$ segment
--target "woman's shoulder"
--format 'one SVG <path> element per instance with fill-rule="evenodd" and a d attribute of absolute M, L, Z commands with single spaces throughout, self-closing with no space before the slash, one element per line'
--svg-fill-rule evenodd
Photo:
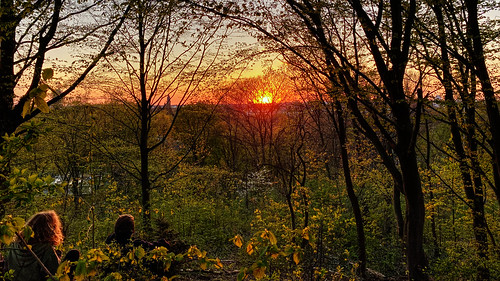
<path fill-rule="evenodd" d="M 50 259 L 59 259 L 59 256 L 56 251 L 54 247 L 49 243 L 34 243 L 31 247 L 32 250 L 39 258 L 43 260 Z"/>

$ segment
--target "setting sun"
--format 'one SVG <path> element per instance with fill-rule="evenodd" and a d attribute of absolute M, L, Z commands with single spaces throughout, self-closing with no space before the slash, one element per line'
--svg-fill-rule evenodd
<path fill-rule="evenodd" d="M 260 104 L 269 104 L 277 101 L 273 100 L 273 94 L 267 91 L 259 90 L 256 94 L 254 98 L 252 100 L 253 103 Z"/>

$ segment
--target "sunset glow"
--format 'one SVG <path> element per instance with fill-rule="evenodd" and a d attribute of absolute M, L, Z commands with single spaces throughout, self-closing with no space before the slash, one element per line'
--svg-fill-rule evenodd
<path fill-rule="evenodd" d="M 256 94 L 254 98 L 252 100 L 253 103 L 258 104 L 269 104 L 275 102 L 277 102 L 277 100 L 273 100 L 273 94 L 267 91 L 259 90 Z"/>

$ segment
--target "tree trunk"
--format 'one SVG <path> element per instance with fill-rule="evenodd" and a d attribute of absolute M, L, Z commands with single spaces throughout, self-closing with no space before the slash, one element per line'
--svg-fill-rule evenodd
<path fill-rule="evenodd" d="M 495 94 L 488 71 L 485 61 L 483 45 L 480 32 L 478 20 L 478 0 L 465 0 L 468 15 L 467 28 L 467 33 L 472 39 L 472 46 L 469 46 L 468 50 L 474 66 L 475 72 L 481 84 L 485 102 L 489 123 L 489 127 L 491 135 L 491 145 L 493 149 L 493 157 L 492 162 L 495 184 L 495 193 L 497 197 L 497 200 L 500 204 L 500 198 L 498 197 L 500 193 L 500 115 Z"/>
<path fill-rule="evenodd" d="M 415 151 L 399 156 L 403 177 L 403 181 L 405 193 L 406 205 L 406 213 L 407 213 L 405 226 L 406 248 L 409 280 L 429 280 L 427 273 L 428 262 L 423 247 L 423 238 L 425 211 L 424 200 L 421 185 Z"/>
<path fill-rule="evenodd" d="M 358 251 L 359 259 L 360 263 L 359 268 L 359 272 L 362 278 L 366 278 L 367 255 L 366 254 L 366 241 L 361 210 L 359 204 L 359 202 L 354 190 L 349 163 L 347 147 L 347 136 L 342 106 L 339 101 L 336 101 L 336 108 L 337 126 L 336 126 L 340 144 L 342 166 L 343 170 L 347 193 L 352 207 L 355 219 L 357 233 Z"/>
<path fill-rule="evenodd" d="M 439 40 L 441 47 L 442 72 L 443 70 L 442 80 L 445 90 L 445 96 L 452 139 L 459 163 L 460 167 L 460 171 L 466 196 L 469 202 L 469 207 L 472 211 L 473 231 L 477 246 L 477 254 L 480 260 L 477 266 L 477 280 L 489 280 L 489 269 L 485 266 L 484 261 L 488 259 L 487 253 L 488 249 L 487 228 L 486 220 L 484 214 L 484 206 L 482 180 L 479 174 L 480 167 L 477 158 L 477 143 L 474 136 L 475 132 L 474 128 L 475 122 L 475 110 L 474 106 L 475 100 L 474 82 L 466 95 L 467 89 L 463 89 L 462 98 L 466 112 L 465 117 L 467 145 L 470 151 L 470 168 L 466 151 L 464 147 L 460 128 L 458 124 L 457 111 L 457 106 L 453 94 L 451 69 L 448 54 L 448 50 L 442 11 L 442 7 L 438 4 L 432 6 L 438 22 L 439 36 Z M 473 176 L 471 175 L 471 169 Z"/>
<path fill-rule="evenodd" d="M 146 86 L 147 82 L 147 79 L 145 71 L 145 64 L 146 66 L 145 55 L 147 46 L 145 40 L 144 27 L 144 20 L 142 3 L 139 1 L 138 27 L 139 35 L 139 60 L 140 75 L 139 79 L 141 96 L 140 103 L 140 140 L 139 140 L 141 163 L 140 169 L 141 191 L 142 198 L 141 198 L 143 222 L 143 227 L 146 233 L 150 233 L 152 229 L 151 224 L 150 201 L 150 193 L 151 185 L 149 177 L 149 156 L 148 137 L 150 129 L 150 104 L 148 99 Z"/>
<path fill-rule="evenodd" d="M 0 136 L 4 136 L 7 133 L 13 133 L 13 122 L 11 122 L 11 116 L 13 107 L 15 82 L 14 75 L 14 57 L 16 46 L 15 36 L 17 24 L 15 17 L 14 0 L 1 0 L 0 5 L 0 24 L 1 22 L 0 31 Z"/>

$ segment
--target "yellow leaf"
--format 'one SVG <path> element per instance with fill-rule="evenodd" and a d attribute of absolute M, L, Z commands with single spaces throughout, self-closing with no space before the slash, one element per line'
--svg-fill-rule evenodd
<path fill-rule="evenodd" d="M 30 113 L 31 100 L 29 100 L 25 102 L 23 106 L 22 114 L 21 114 L 23 118 L 29 113 Z"/>
<path fill-rule="evenodd" d="M 67 277 L 67 274 L 69 271 L 70 270 L 69 261 L 64 261 L 58 266 L 57 271 L 57 275 L 62 276 L 60 275 L 65 275 L 59 280 L 66 280 L 64 277 Z M 66 279 L 69 281 L 69 276 L 68 279 Z"/>
<path fill-rule="evenodd" d="M 13 236 L 9 235 L 1 235 L 0 238 L 0 242 L 4 243 L 5 245 L 9 245 L 13 240 Z"/>
<path fill-rule="evenodd" d="M 268 231 L 269 240 L 271 244 L 271 245 L 275 245 L 277 244 L 277 240 L 275 236 L 272 232 Z"/>
<path fill-rule="evenodd" d="M 243 244 L 243 239 L 239 234 L 237 235 L 233 238 L 233 243 L 239 248 L 241 248 Z"/>
<path fill-rule="evenodd" d="M 44 113 L 49 113 L 50 110 L 48 105 L 42 97 L 36 96 L 34 99 L 36 105 L 39 110 Z"/>
<path fill-rule="evenodd" d="M 253 270 L 253 274 L 256 279 L 262 279 L 264 277 L 265 273 L 265 267 L 257 267 L 257 268 Z"/>
<path fill-rule="evenodd" d="M 253 247 L 251 243 L 250 242 L 247 246 L 246 250 L 249 255 L 252 255 L 254 251 Z"/>
<path fill-rule="evenodd" d="M 298 265 L 300 262 L 300 256 L 299 252 L 295 252 L 293 255 L 293 261 Z"/>
<path fill-rule="evenodd" d="M 200 267 L 202 270 L 206 270 L 208 265 L 206 262 L 202 262 L 201 264 L 200 262 Z"/>
<path fill-rule="evenodd" d="M 305 228 L 304 230 L 303 228 L 302 234 L 302 238 L 306 240 L 309 240 L 310 239 L 309 234 L 309 228 Z"/>
<path fill-rule="evenodd" d="M 223 264 L 221 262 L 219 258 L 216 258 L 215 263 L 216 261 L 215 266 L 216 268 L 221 269 L 223 268 Z"/>

